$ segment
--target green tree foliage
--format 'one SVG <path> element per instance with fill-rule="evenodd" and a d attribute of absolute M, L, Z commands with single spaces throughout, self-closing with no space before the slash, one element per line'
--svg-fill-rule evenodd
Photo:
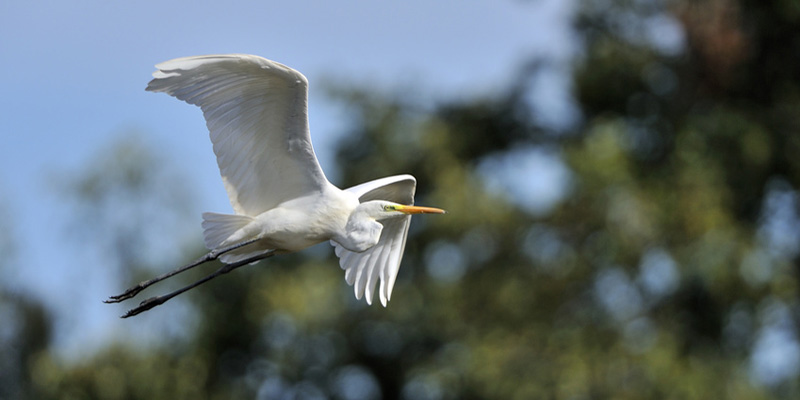
<path fill-rule="evenodd" d="M 68 229 L 69 239 L 76 243 L 92 242 L 90 249 L 99 253 L 108 267 L 114 268 L 122 274 L 121 279 L 132 279 L 129 274 L 140 273 L 156 262 L 162 262 L 170 249 L 178 247 L 181 243 L 165 243 L 164 238 L 184 235 L 188 230 L 182 225 L 188 222 L 189 211 L 193 211 L 191 205 L 191 190 L 185 180 L 158 150 L 150 149 L 140 133 L 130 131 L 119 133 L 119 139 L 99 149 L 96 157 L 82 171 L 59 175 L 57 185 L 64 202 L 69 202 L 74 210 Z"/>
<path fill-rule="evenodd" d="M 22 362 L 35 398 L 170 399 L 190 398 L 485 399 L 739 399 L 798 398 L 800 365 L 798 282 L 800 277 L 800 83 L 800 7 L 796 1 L 650 1 L 596 0 L 583 2 L 574 23 L 585 48 L 574 66 L 573 86 L 583 120 L 565 133 L 537 123 L 526 88 L 512 87 L 478 99 L 446 101 L 429 108 L 415 106 L 414 96 L 383 97 L 364 90 L 340 88 L 332 91 L 352 117 L 345 140 L 337 145 L 342 186 L 407 171 L 419 179 L 417 203 L 447 208 L 447 216 L 415 218 L 392 302 L 385 309 L 355 301 L 329 249 L 273 258 L 209 284 L 187 295 L 198 313 L 185 338 L 171 346 L 144 349 L 120 345 L 68 366 L 34 345 Z M 558 170 L 558 185 L 541 186 L 552 193 L 530 193 L 512 188 L 513 182 L 530 182 Z M 520 73 L 519 82 L 530 82 L 541 70 L 538 60 Z M 523 169 L 531 159 L 542 161 L 540 170 Z M 550 200 L 546 206 L 530 207 L 544 195 Z M 149 313 L 171 313 L 171 303 Z"/>
<path fill-rule="evenodd" d="M 26 363 L 30 355 L 47 351 L 52 332 L 49 314 L 39 302 L 9 284 L 9 279 L 3 279 L 0 283 L 0 372 L 0 399 L 18 399 L 31 397 L 33 384 L 26 370 Z M 7 277 L 17 265 L 18 257 L 14 235 L 15 221 L 5 198 L 0 197 L 0 256 L 0 274 Z"/>

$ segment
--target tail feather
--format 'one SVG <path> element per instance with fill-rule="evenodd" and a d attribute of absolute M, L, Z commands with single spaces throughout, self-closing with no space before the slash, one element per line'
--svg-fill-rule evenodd
<path fill-rule="evenodd" d="M 212 213 L 208 212 L 203 214 L 204 241 L 205 245 L 208 249 L 214 249 L 234 244 L 249 239 L 245 232 L 235 235 L 238 231 L 253 221 L 252 217 L 241 215 L 235 215 Z M 225 254 L 220 257 L 221 262 L 229 264 L 262 254 L 273 250 L 268 248 L 262 243 L 257 242 Z"/>
<path fill-rule="evenodd" d="M 204 244 L 209 249 L 213 249 L 217 248 L 237 231 L 253 221 L 252 217 L 241 215 L 220 214 L 216 213 L 207 212 L 202 214 L 203 220 L 202 226 L 204 230 Z"/>

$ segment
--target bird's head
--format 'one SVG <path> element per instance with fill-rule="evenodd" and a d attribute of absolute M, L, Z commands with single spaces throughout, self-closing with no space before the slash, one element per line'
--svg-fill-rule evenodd
<path fill-rule="evenodd" d="M 367 206 L 369 209 L 368 213 L 377 220 L 389 219 L 399 217 L 406 215 L 431 213 L 429 214 L 443 214 L 447 211 L 438 208 L 407 205 L 386 201 L 377 200 L 362 204 L 362 206 Z"/>

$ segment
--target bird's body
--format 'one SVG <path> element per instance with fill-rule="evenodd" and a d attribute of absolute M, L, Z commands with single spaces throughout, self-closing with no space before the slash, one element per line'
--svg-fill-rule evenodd
<path fill-rule="evenodd" d="M 380 298 L 384 307 L 389 300 L 402 256 L 411 216 L 416 213 L 445 213 L 439 209 L 413 206 L 416 181 L 412 175 L 401 175 L 378 179 L 344 190 L 339 189 L 328 181 L 319 165 L 310 139 L 307 109 L 308 82 L 302 74 L 286 66 L 257 56 L 232 54 L 179 58 L 159 64 L 147 91 L 162 92 L 202 108 L 224 184 L 235 214 L 203 213 L 204 245 L 212 250 L 205 261 L 219 257 L 225 264 L 234 265 L 276 254 L 294 252 L 327 240 L 333 245 L 348 283 L 354 285 L 356 298 L 364 297 L 371 304 L 376 284 L 380 279 Z M 120 301 L 131 297 L 150 284 L 162 279 L 158 279 L 110 299 Z M 178 269 L 175 274 L 198 264 Z"/>
<path fill-rule="evenodd" d="M 286 201 L 254 217 L 242 218 L 238 215 L 228 215 L 205 213 L 203 226 L 205 229 L 206 245 L 209 249 L 228 246 L 255 237 L 262 237 L 261 241 L 254 243 L 252 247 L 227 254 L 221 257 L 225 263 L 248 254 L 244 251 L 255 250 L 257 246 L 263 250 L 275 249 L 284 252 L 295 252 L 324 241 L 334 239 L 340 232 L 344 232 L 349 214 L 360 204 L 356 197 L 334 187 L 328 187 L 317 193 Z M 215 237 L 224 238 L 220 243 L 210 239 Z"/>

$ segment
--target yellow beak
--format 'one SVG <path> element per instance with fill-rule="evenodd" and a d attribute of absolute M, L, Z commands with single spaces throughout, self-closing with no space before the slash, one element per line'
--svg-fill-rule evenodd
<path fill-rule="evenodd" d="M 445 214 L 446 212 L 445 210 L 437 208 L 417 206 L 402 205 L 395 207 L 397 211 L 407 214 L 419 214 L 426 213 L 441 214 Z"/>

